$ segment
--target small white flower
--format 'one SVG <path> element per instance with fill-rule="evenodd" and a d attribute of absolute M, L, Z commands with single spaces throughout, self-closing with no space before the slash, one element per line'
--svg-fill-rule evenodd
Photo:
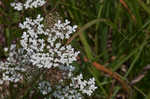
<path fill-rule="evenodd" d="M 23 4 L 19 2 L 17 3 L 13 3 L 9 4 L 13 7 L 14 7 L 15 10 L 19 11 L 23 10 Z"/>
<path fill-rule="evenodd" d="M 41 83 L 40 81 L 38 88 L 43 95 L 45 95 L 51 92 L 52 90 L 50 83 L 47 81 L 42 81 Z"/>
<path fill-rule="evenodd" d="M 5 52 L 8 52 L 8 48 L 6 46 L 4 49 Z"/>

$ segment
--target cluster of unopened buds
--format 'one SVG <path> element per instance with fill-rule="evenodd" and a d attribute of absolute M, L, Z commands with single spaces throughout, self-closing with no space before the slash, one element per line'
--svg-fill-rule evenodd
<path fill-rule="evenodd" d="M 70 35 L 75 32 L 76 32 L 77 27 L 76 25 L 72 26 L 70 25 L 70 21 L 66 20 L 64 22 L 60 20 L 56 20 L 58 21 L 50 28 L 45 28 L 43 23 L 42 25 L 44 18 L 40 16 L 42 15 L 36 15 L 38 16 L 34 19 L 27 17 L 24 22 L 19 24 L 19 26 L 23 31 L 20 42 L 21 48 L 16 48 L 16 45 L 11 45 L 10 49 L 8 50 L 9 55 L 5 62 L 1 61 L 0 62 L 0 84 L 2 84 L 6 81 L 10 81 L 11 82 L 16 83 L 23 79 L 25 77 L 23 77 L 21 72 L 26 73 L 28 69 L 29 71 L 30 66 L 40 69 L 51 70 L 49 69 L 56 68 L 67 72 L 64 73 L 68 73 L 67 78 L 60 80 L 56 86 L 55 91 L 52 91 L 51 84 L 49 81 L 40 81 L 37 88 L 38 88 L 43 95 L 45 95 L 51 93 L 51 96 L 61 99 L 67 98 L 68 99 L 80 99 L 82 98 L 82 94 L 87 94 L 89 97 L 94 92 L 97 87 L 95 85 L 95 79 L 93 78 L 88 79 L 90 80 L 83 80 L 83 75 L 81 74 L 75 77 L 72 72 L 76 70 L 75 69 L 74 66 L 71 66 L 72 62 L 76 61 L 76 58 L 80 52 L 75 50 L 70 44 L 68 45 L 67 45 L 63 42 L 70 38 Z M 46 1 L 42 0 L 27 0 L 24 4 L 19 2 L 11 3 L 11 5 L 14 9 L 19 11 L 23 10 L 24 7 L 25 9 L 32 8 L 36 8 L 44 5 Z M 66 80 L 70 80 L 70 84 L 66 85 L 64 85 Z"/>

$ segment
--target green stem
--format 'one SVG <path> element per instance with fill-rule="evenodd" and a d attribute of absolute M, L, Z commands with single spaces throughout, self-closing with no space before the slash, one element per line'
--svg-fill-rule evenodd
<path fill-rule="evenodd" d="M 146 39 L 141 46 L 140 45 L 139 51 L 132 63 L 129 68 L 127 72 L 124 77 L 126 78 L 129 74 L 133 68 L 136 62 L 139 58 L 145 45 L 147 44 L 147 43 Z"/>

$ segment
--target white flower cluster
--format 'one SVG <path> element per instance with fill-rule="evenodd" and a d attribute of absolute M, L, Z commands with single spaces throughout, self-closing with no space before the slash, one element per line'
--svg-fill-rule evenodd
<path fill-rule="evenodd" d="M 56 92 L 55 90 L 53 94 L 52 92 L 52 96 L 53 96 L 58 99 L 82 99 L 83 98 L 81 94 L 82 93 L 77 92 L 79 91 L 75 89 L 73 89 L 69 86 L 65 86 L 64 88 L 61 86 L 56 86 Z"/>
<path fill-rule="evenodd" d="M 83 75 L 81 74 L 76 77 L 73 77 L 73 74 L 72 77 L 68 78 L 67 79 L 71 81 L 69 85 L 67 83 L 67 85 L 63 83 L 60 82 L 60 84 L 54 86 L 57 87 L 54 89 L 56 90 L 52 92 L 52 90 L 49 82 L 46 83 L 41 86 L 41 82 L 40 85 L 41 87 L 39 87 L 40 90 L 43 95 L 45 95 L 49 93 L 50 92 L 51 92 L 51 96 L 53 96 L 58 99 L 81 99 L 83 98 L 82 94 L 88 94 L 86 95 L 91 96 L 92 94 L 97 88 L 95 84 L 95 79 L 93 78 L 88 79 L 90 80 L 83 80 Z"/>
<path fill-rule="evenodd" d="M 28 65 L 23 63 L 27 63 L 25 62 L 28 61 L 26 56 L 19 56 L 18 53 L 22 54 L 21 53 L 21 50 L 17 52 L 16 49 L 16 45 L 12 44 L 10 48 L 10 50 L 9 57 L 5 60 L 7 61 L 0 61 L 0 84 L 2 84 L 6 81 L 14 82 L 15 83 L 22 79 L 23 79 L 23 75 L 21 73 L 25 72 L 26 70 L 24 66 L 23 65 Z M 17 62 L 20 62 L 21 59 L 22 66 L 20 63 Z"/>
<path fill-rule="evenodd" d="M 70 45 L 61 44 L 64 39 L 68 39 L 73 32 L 75 32 L 75 30 L 77 27 L 76 25 L 72 27 L 72 26 L 69 25 L 70 22 L 66 20 L 65 23 L 61 23 L 60 19 L 59 21 L 58 19 L 58 23 L 54 24 L 54 26 L 53 28 L 44 30 L 44 25 L 40 23 L 44 20 L 43 19 L 39 14 L 36 19 L 25 18 L 27 19 L 21 24 L 20 22 L 19 26 L 20 28 L 25 29 L 26 29 L 26 32 L 23 32 L 21 43 L 22 47 L 26 50 L 29 55 L 31 55 L 31 61 L 32 63 L 40 68 L 42 67 L 46 68 L 57 67 L 61 65 L 67 65 L 67 66 L 73 62 L 74 61 L 76 61 L 76 58 L 79 53 L 79 51 L 76 52 L 72 46 Z"/>
<path fill-rule="evenodd" d="M 76 77 L 73 77 L 72 79 L 72 83 L 69 85 L 75 89 L 79 89 L 79 92 L 80 90 L 83 94 L 87 94 L 88 96 L 92 96 L 91 95 L 95 90 L 96 89 L 98 88 L 95 86 L 95 78 L 91 78 L 87 81 L 88 80 L 83 80 L 83 75 L 81 74 Z"/>
<path fill-rule="evenodd" d="M 60 85 L 58 86 L 56 86 L 56 91 L 53 92 L 52 95 L 57 98 L 60 99 L 80 99 L 84 98 L 82 96 L 82 94 L 88 94 L 86 95 L 91 96 L 92 94 L 97 88 L 95 85 L 95 80 L 94 78 L 90 78 L 87 82 L 87 80 L 83 80 L 83 77 L 81 73 L 80 75 L 76 76 L 78 77 L 74 77 L 72 76 L 71 80 L 72 80 L 70 84 L 71 85 L 64 86 L 64 87 Z"/>
<path fill-rule="evenodd" d="M 19 2 L 17 3 L 11 3 L 11 6 L 14 7 L 15 10 L 19 11 L 23 10 L 23 4 Z"/>
<path fill-rule="evenodd" d="M 45 0 L 28 0 L 24 3 L 19 2 L 15 2 L 11 3 L 11 6 L 14 7 L 15 10 L 20 11 L 24 9 L 33 8 L 41 7 L 42 6 L 46 3 Z"/>
<path fill-rule="evenodd" d="M 65 23 L 62 23 L 61 20 L 58 20 L 58 22 L 54 24 L 53 28 L 50 30 L 55 33 L 56 37 L 55 39 L 59 38 L 63 40 L 65 37 L 65 39 L 69 39 L 71 33 L 72 34 L 74 32 L 76 32 L 77 25 L 74 25 L 73 27 L 69 25 L 70 23 L 70 21 L 66 20 L 65 19 Z M 65 34 L 64 32 L 65 30 Z"/>
<path fill-rule="evenodd" d="M 58 83 L 54 85 L 52 85 L 49 81 L 45 81 L 45 80 L 41 82 L 39 82 L 38 87 L 38 88 L 42 94 L 47 96 L 49 97 L 43 99 L 51 99 L 51 97 L 55 97 L 57 99 L 81 99 L 83 98 L 81 94 L 82 93 L 78 91 L 78 89 L 70 87 L 69 84 L 65 84 L 65 79 L 67 81 L 71 81 L 71 79 L 69 78 L 73 77 L 72 71 L 73 72 L 75 68 L 71 66 L 66 66 L 68 67 L 64 66 L 59 67 L 60 71 L 61 70 L 67 71 L 64 73 L 68 73 L 68 72 L 72 74 L 70 76 L 66 75 L 67 79 L 66 77 L 64 80 L 61 80 L 57 81 Z M 49 94 L 50 96 L 47 95 Z"/>

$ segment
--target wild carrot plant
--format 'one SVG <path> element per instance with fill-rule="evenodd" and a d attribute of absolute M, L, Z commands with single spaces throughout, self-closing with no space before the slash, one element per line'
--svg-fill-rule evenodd
<path fill-rule="evenodd" d="M 149 37 L 150 23 L 150 9 L 149 11 L 150 0 L 0 0 L 0 99 L 150 99 L 150 86 L 149 81 L 150 59 L 150 41 Z"/>
<path fill-rule="evenodd" d="M 76 68 L 71 64 L 77 60 L 77 56 L 79 55 L 80 51 L 72 47 L 71 44 L 66 45 L 66 42 L 75 31 L 76 33 L 77 25 L 71 26 L 70 24 L 71 22 L 66 19 L 64 22 L 62 19 L 55 20 L 57 19 L 55 18 L 48 21 L 55 21 L 56 23 L 47 24 L 43 24 L 43 21 L 49 19 L 44 19 L 39 13 L 36 18 L 26 17 L 24 21 L 18 24 L 18 28 L 22 29 L 20 42 L 18 48 L 16 44 L 11 44 L 10 48 L 7 50 L 8 56 L 5 61 L 0 61 L 0 67 L 1 75 L 0 82 L 3 92 L 6 83 L 8 83 L 6 87 L 14 86 L 18 88 L 20 92 L 18 93 L 18 89 L 16 92 L 12 89 L 8 89 L 7 92 L 8 94 L 4 93 L 0 95 L 1 99 L 8 98 L 13 98 L 11 97 L 18 98 L 14 96 L 16 95 L 20 98 L 30 98 L 32 99 L 37 96 L 33 96 L 39 93 L 41 98 L 46 99 L 54 98 L 63 99 L 67 98 L 68 99 L 80 99 L 84 98 L 84 95 L 91 96 L 93 92 L 97 89 L 94 77 L 86 80 L 85 81 L 82 72 L 80 74 L 74 73 Z M 44 5 L 47 2 L 43 0 L 28 0 L 24 3 L 20 2 L 14 2 L 10 4 L 15 10 L 20 11 L 40 7 Z M 36 79 L 34 80 L 35 75 L 38 75 Z M 30 86 L 31 81 L 34 86 Z M 22 87 L 19 86 L 26 86 Z M 56 17 L 58 16 L 53 16 Z"/>

